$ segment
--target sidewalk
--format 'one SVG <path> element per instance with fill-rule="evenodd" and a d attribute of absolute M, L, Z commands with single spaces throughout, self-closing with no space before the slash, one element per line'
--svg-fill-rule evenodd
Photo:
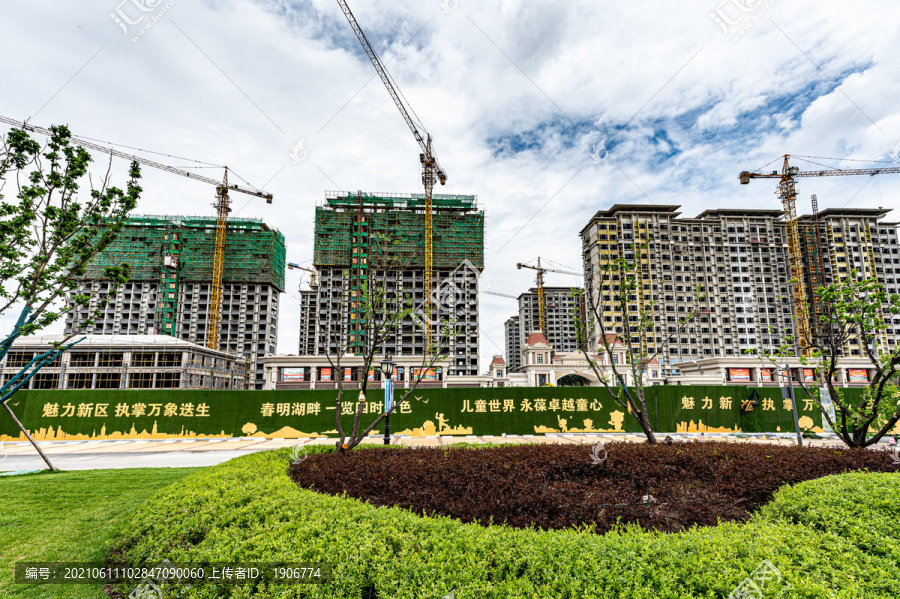
<path fill-rule="evenodd" d="M 197 467 L 214 465 L 248 453 L 279 448 L 334 444 L 337 439 L 327 438 L 310 439 L 205 438 L 181 440 L 43 441 L 37 443 L 58 469 L 65 470 L 155 467 Z M 569 434 L 492 436 L 392 437 L 392 445 L 412 447 L 437 447 L 461 443 L 592 444 L 615 441 L 644 442 L 643 435 L 620 434 Z M 16 441 L 0 444 L 0 471 L 32 470 L 45 468 L 45 464 L 29 442 Z M 771 439 L 758 434 L 750 438 L 739 438 L 722 434 L 708 434 L 705 439 L 788 445 L 796 444 L 795 436 L 783 434 Z M 827 446 L 844 447 L 840 441 L 831 438 L 822 440 L 804 439 L 804 446 L 820 447 Z M 699 434 L 670 434 L 677 442 L 699 440 Z M 372 435 L 362 443 L 368 445 L 383 445 L 383 437 Z M 661 442 L 667 434 L 657 435 Z"/>

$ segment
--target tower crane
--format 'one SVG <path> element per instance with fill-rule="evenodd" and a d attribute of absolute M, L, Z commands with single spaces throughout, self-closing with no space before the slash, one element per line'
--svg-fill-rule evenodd
<path fill-rule="evenodd" d="M 140 164 L 210 184 L 216 186 L 216 201 L 214 205 L 217 212 L 217 218 L 212 282 L 211 287 L 211 311 L 206 346 L 211 349 L 218 350 L 218 340 L 221 316 L 222 283 L 224 267 L 225 239 L 227 228 L 227 215 L 231 211 L 228 190 L 263 198 L 271 205 L 273 198 L 272 194 L 239 186 L 228 182 L 228 166 L 224 167 L 224 179 L 220 181 L 127 153 L 73 136 L 69 139 L 73 144 L 135 162 Z M 20 129 L 34 132 L 50 137 L 53 133 L 48 129 L 19 121 L 0 115 L 0 121 Z"/>
<path fill-rule="evenodd" d="M 584 274 L 575 272 L 541 267 L 541 257 L 537 257 L 537 266 L 530 265 L 523 263 L 517 263 L 517 269 L 531 269 L 537 271 L 536 282 L 537 280 L 539 321 L 539 325 L 542 332 L 546 335 L 545 320 L 544 298 L 543 289 L 543 279 L 544 273 L 549 272 L 564 274 L 568 274 L 582 277 Z"/>
<path fill-rule="evenodd" d="M 517 296 L 510 294 L 503 293 L 485 290 L 486 291 L 482 291 L 482 293 L 503 297 L 514 299 L 518 299 L 518 296 Z"/>
<path fill-rule="evenodd" d="M 310 281 L 310 286 L 317 286 L 317 271 L 313 268 L 309 268 L 301 266 L 295 263 L 288 263 L 287 267 L 292 270 L 297 269 L 305 271 L 311 274 Z"/>
<path fill-rule="evenodd" d="M 872 176 L 880 174 L 900 173 L 900 167 L 884 167 L 857 169 L 829 169 L 813 171 L 802 171 L 798 168 L 789 164 L 790 155 L 785 153 L 781 172 L 775 171 L 768 173 L 742 171 L 739 176 L 740 184 L 748 184 L 750 179 L 765 178 L 780 179 L 777 192 L 783 205 L 789 249 L 792 278 L 796 280 L 792 293 L 797 316 L 798 330 L 798 346 L 802 357 L 810 354 L 809 340 L 810 328 L 808 298 L 805 282 L 796 213 L 796 191 L 794 178 L 799 177 L 814 177 L 856 175 L 867 175 Z"/>
<path fill-rule="evenodd" d="M 421 149 L 420 158 L 423 173 L 422 178 L 425 191 L 425 231 L 424 309 L 426 317 L 426 322 L 430 322 L 433 309 L 432 303 L 433 283 L 432 279 L 433 267 L 433 188 L 436 179 L 442 185 L 446 184 L 447 176 L 434 155 L 432 148 L 432 139 L 420 122 L 418 123 L 410 116 L 411 106 L 408 110 L 384 66 L 369 42 L 345 0 L 336 0 L 370 60 Z M 431 350 L 433 333 L 430 323 L 426 328 L 426 354 Z"/>

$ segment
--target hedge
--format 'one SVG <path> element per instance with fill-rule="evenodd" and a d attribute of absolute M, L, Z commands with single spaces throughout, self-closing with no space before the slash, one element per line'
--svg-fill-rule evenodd
<path fill-rule="evenodd" d="M 205 470 L 162 492 L 145 504 L 111 547 L 111 555 L 131 563 L 186 562 L 319 562 L 333 565 L 333 580 L 327 584 L 241 587 L 203 585 L 184 590 L 182 597 L 197 599 L 219 597 L 268 599 L 302 597 L 339 598 L 444 598 L 453 591 L 455 599 L 486 598 L 574 598 L 627 597 L 639 598 L 726 597 L 767 559 L 780 572 L 780 580 L 767 582 L 765 597 L 842 598 L 894 598 L 897 592 L 900 477 L 895 474 L 847 474 L 810 481 L 777 491 L 774 501 L 745 524 L 728 523 L 669 535 L 627 527 L 602 535 L 577 530 L 545 531 L 461 523 L 446 517 L 421 517 L 396 508 L 376 508 L 356 500 L 319 494 L 296 487 L 288 477 L 288 450 L 252 454 Z"/>

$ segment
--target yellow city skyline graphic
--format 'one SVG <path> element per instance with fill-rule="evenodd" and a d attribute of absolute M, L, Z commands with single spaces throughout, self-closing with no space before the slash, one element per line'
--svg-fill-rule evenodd
<path fill-rule="evenodd" d="M 61 426 L 56 428 L 51 426 L 34 430 L 29 430 L 29 434 L 37 441 L 82 440 L 155 439 L 219 438 L 232 436 L 222 431 L 217 434 L 204 434 L 182 428 L 180 433 L 164 433 L 159 431 L 156 421 L 150 431 L 144 429 L 138 433 L 134 424 L 128 432 L 113 431 L 107 432 L 105 423 L 101 427 L 99 433 L 95 430 L 90 435 L 83 433 L 66 433 Z M 18 436 L 0 435 L 0 441 L 28 441 L 24 434 L 20 432 Z"/>
<path fill-rule="evenodd" d="M 322 437 L 326 437 L 327 435 L 314 432 L 310 433 L 306 433 L 289 426 L 286 426 L 272 433 L 266 433 L 258 430 L 258 426 L 253 423 L 246 423 L 242 428 L 242 432 L 249 437 L 253 437 L 271 439 L 315 438 Z"/>
<path fill-rule="evenodd" d="M 460 425 L 453 427 L 449 426 L 449 421 L 445 418 L 443 413 L 435 413 L 435 419 L 438 423 L 436 426 L 433 420 L 426 420 L 421 427 L 399 431 L 395 434 L 421 437 L 447 435 L 469 435 L 473 434 L 473 428 Z"/>
<path fill-rule="evenodd" d="M 535 425 L 534 428 L 535 433 L 590 433 L 613 432 L 624 432 L 623 424 L 624 420 L 624 413 L 617 410 L 610 413 L 610 419 L 608 424 L 614 428 L 595 428 L 592 419 L 585 419 L 582 421 L 583 427 L 579 428 L 575 427 L 571 429 L 568 425 L 568 419 L 560 418 L 557 414 L 558 428 L 554 428 L 543 425 Z"/>

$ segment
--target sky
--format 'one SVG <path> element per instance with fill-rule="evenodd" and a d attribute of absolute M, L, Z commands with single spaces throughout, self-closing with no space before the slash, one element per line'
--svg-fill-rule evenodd
<path fill-rule="evenodd" d="M 683 3 L 604 1 L 350 0 L 351 9 L 403 94 L 433 138 L 435 151 L 449 178 L 436 192 L 475 195 L 486 216 L 483 290 L 517 295 L 534 285 L 534 271 L 516 269 L 516 262 L 542 261 L 562 270 L 581 271 L 580 231 L 593 214 L 614 204 L 679 204 L 685 217 L 713 208 L 780 208 L 773 179 L 738 185 L 740 171 L 777 168 L 786 152 L 801 169 L 900 166 L 900 37 L 896 33 L 900 5 L 886 0 L 853 5 L 833 0 L 700 0 Z M 224 164 L 250 185 L 274 194 L 273 205 L 252 196 L 232 194 L 234 216 L 260 218 L 285 233 L 289 262 L 311 264 L 314 209 L 331 190 L 421 193 L 419 148 L 354 35 L 337 2 L 330 0 L 82 0 L 78 2 L 1 0 L 0 114 L 42 126 L 66 123 L 75 135 L 154 152 L 142 156 L 219 179 Z M 798 214 L 809 213 L 809 195 L 817 194 L 820 208 L 877 207 L 900 209 L 900 176 L 885 175 L 798 179 Z M 213 215 L 213 186 L 145 167 L 137 214 Z M 503 322 L 517 311 L 515 300 L 482 293 L 480 305 L 482 369 L 503 349 Z M 299 316 L 297 287 L 308 285 L 308 274 L 289 270 L 280 311 L 278 353 L 297 353 Z M 575 275 L 547 274 L 546 285 L 571 286 L 582 282 Z M 128 164 L 113 162 L 113 182 L 124 183 Z M 105 172 L 108 158 L 96 156 L 96 173 Z"/>

